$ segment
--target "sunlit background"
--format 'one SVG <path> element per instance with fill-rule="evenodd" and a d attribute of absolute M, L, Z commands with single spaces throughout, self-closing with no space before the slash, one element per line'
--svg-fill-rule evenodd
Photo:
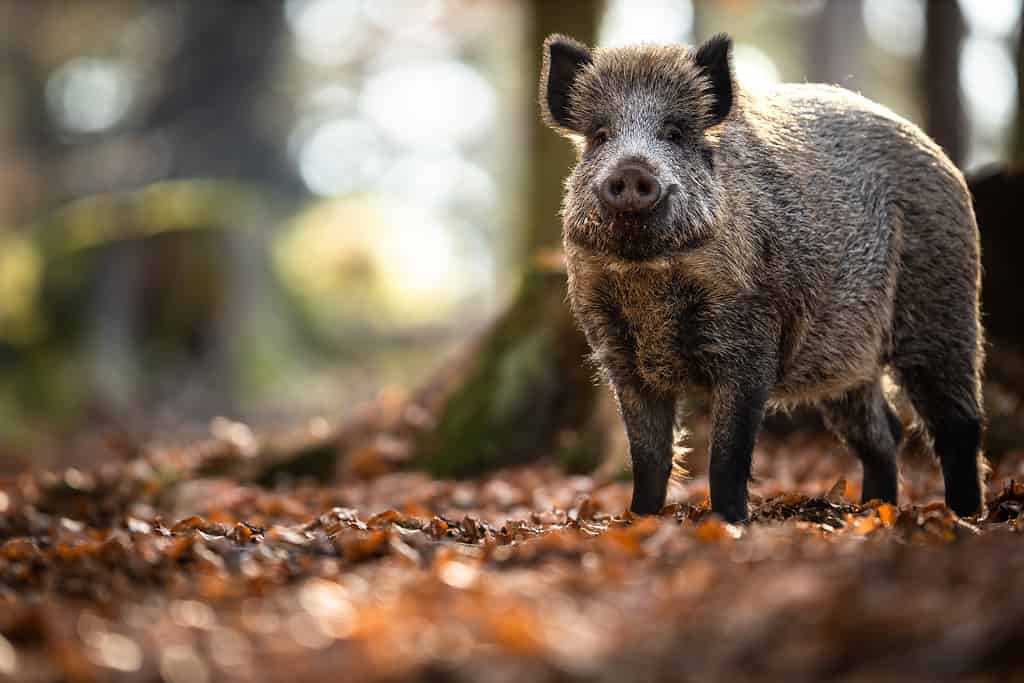
<path fill-rule="evenodd" d="M 8 449 L 65 437 L 100 424 L 151 430 L 172 429 L 220 414 L 269 423 L 320 415 L 339 420 L 361 399 L 392 383 L 412 386 L 509 301 L 526 259 L 530 145 L 563 143 L 534 134 L 535 44 L 529 44 L 530 4 L 492 0 L 293 0 L 234 5 L 207 2 L 0 0 L 0 439 Z M 721 30 L 734 34 L 738 81 L 751 86 L 782 81 L 829 81 L 861 92 L 934 131 L 955 131 L 941 142 L 967 171 L 1010 158 L 1019 99 L 1017 49 L 1022 0 L 959 0 L 962 25 L 938 27 L 957 36 L 939 91 L 925 72 L 929 12 L 925 0 L 806 0 L 774 1 L 610 0 L 600 11 L 598 43 L 699 41 Z M 932 118 L 936 100 L 961 106 L 961 125 Z M 932 62 L 944 63 L 941 43 Z"/>

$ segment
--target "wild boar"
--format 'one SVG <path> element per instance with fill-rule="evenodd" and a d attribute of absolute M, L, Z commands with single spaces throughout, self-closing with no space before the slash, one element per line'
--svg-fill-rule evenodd
<path fill-rule="evenodd" d="M 737 82 L 731 63 L 731 39 L 723 33 L 696 48 L 674 45 L 592 49 L 560 34 L 546 39 L 540 85 L 541 115 L 550 126 L 576 143 L 579 159 L 566 182 L 562 215 L 571 307 L 590 344 L 595 362 L 613 389 L 627 433 L 634 478 L 631 511 L 642 515 L 661 511 L 672 467 L 672 441 L 679 397 L 691 387 L 706 387 L 711 402 L 710 485 L 712 509 L 730 521 L 747 520 L 752 451 L 765 410 L 804 402 L 819 406 L 827 423 L 863 464 L 863 498 L 897 502 L 897 450 L 904 428 L 882 390 L 881 378 L 888 372 L 906 394 L 931 438 L 942 468 L 947 505 L 960 515 L 976 514 L 983 504 L 980 477 L 982 331 L 979 319 L 979 242 L 970 196 L 960 171 L 924 132 L 887 109 L 839 86 L 788 83 L 755 90 Z"/>

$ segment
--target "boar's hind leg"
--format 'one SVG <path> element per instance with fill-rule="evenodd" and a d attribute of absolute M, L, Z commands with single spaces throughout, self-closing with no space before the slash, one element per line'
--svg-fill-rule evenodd
<path fill-rule="evenodd" d="M 638 514 L 658 514 L 664 505 L 672 464 L 672 444 L 676 407 L 675 396 L 656 393 L 646 389 L 617 385 L 615 389 L 620 411 L 626 428 L 634 479 L 631 512 Z"/>
<path fill-rule="evenodd" d="M 915 200 L 908 200 L 903 207 L 904 226 L 900 273 L 894 302 L 892 364 L 901 385 L 933 439 L 943 473 L 947 505 L 961 516 L 979 512 L 982 502 L 979 460 L 982 418 L 980 378 L 981 356 L 981 332 L 978 314 L 979 255 L 977 245 L 977 230 L 966 193 L 958 182 L 956 188 L 918 189 Z M 918 205 L 926 197 L 927 206 Z"/>
<path fill-rule="evenodd" d="M 856 388 L 837 398 L 823 402 L 821 406 L 823 415 L 828 426 L 853 454 L 861 460 L 863 471 L 862 500 L 865 502 L 876 499 L 896 504 L 898 492 L 898 476 L 896 453 L 902 434 L 902 424 L 883 394 L 879 381 Z"/>
<path fill-rule="evenodd" d="M 949 361 L 936 368 L 903 367 L 899 373 L 902 385 L 933 439 L 935 452 L 939 459 L 944 479 L 946 504 L 960 516 L 972 515 L 980 511 L 982 504 L 981 468 L 979 467 L 982 415 L 977 387 L 978 381 L 972 363 Z"/>

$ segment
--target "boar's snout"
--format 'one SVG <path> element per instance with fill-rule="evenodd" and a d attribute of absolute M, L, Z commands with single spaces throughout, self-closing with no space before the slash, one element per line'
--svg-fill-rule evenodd
<path fill-rule="evenodd" d="M 654 208 L 662 196 L 662 185 L 652 173 L 643 167 L 635 165 L 624 165 L 611 172 L 601 185 L 598 193 L 601 200 L 607 208 L 615 212 L 627 212 L 640 213 L 647 212 Z"/>

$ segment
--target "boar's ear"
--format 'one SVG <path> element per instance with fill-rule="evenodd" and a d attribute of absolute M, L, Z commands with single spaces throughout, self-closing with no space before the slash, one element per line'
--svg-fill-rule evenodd
<path fill-rule="evenodd" d="M 721 33 L 712 37 L 697 50 L 694 58 L 696 63 L 704 72 L 710 83 L 710 93 L 713 98 L 709 127 L 718 124 L 727 117 L 732 107 L 734 96 L 733 78 L 730 60 L 732 40 L 727 34 Z"/>
<path fill-rule="evenodd" d="M 540 84 L 540 99 L 543 117 L 549 126 L 575 131 L 575 126 L 569 114 L 569 96 L 572 85 L 582 69 L 592 61 L 590 50 L 584 45 L 566 36 L 554 34 L 545 39 Z"/>

